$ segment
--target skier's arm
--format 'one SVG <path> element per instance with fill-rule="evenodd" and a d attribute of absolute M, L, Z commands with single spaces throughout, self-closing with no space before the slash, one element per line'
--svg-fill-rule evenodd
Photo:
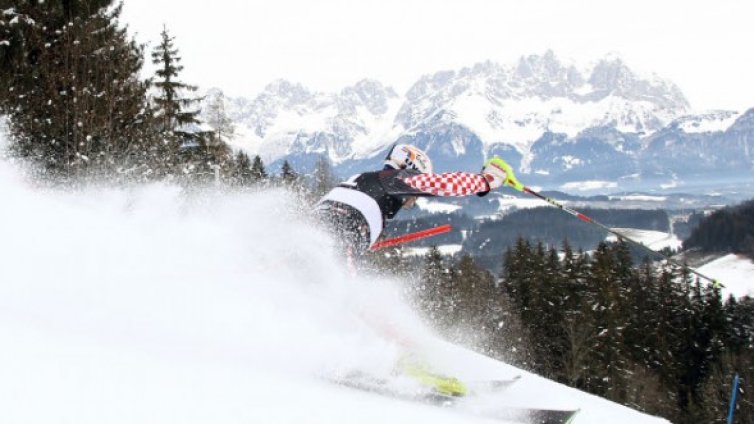
<path fill-rule="evenodd" d="M 499 157 L 495 156 L 486 162 L 480 174 L 461 172 L 438 174 L 421 174 L 403 178 L 404 183 L 422 192 L 437 196 L 467 196 L 473 194 L 484 196 L 491 190 L 499 188 L 511 181 L 507 171 L 511 169 Z"/>
<path fill-rule="evenodd" d="M 446 197 L 451 196 L 468 196 L 474 194 L 482 196 L 486 194 L 490 191 L 490 186 L 484 176 L 485 175 L 463 172 L 451 172 L 453 173 L 431 174 L 421 174 L 403 178 L 402 181 L 409 186 L 429 195 Z"/>

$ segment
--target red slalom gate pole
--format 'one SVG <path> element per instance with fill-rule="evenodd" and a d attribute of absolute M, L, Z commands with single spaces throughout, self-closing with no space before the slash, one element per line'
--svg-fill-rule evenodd
<path fill-rule="evenodd" d="M 394 246 L 408 242 L 430 237 L 445 233 L 450 232 L 452 227 L 449 223 L 441 226 L 415 232 L 392 238 L 379 241 L 370 247 L 371 252 L 385 248 Z"/>

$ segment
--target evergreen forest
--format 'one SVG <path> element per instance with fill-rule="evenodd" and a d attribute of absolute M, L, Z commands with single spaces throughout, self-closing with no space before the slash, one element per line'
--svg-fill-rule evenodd
<path fill-rule="evenodd" d="M 725 422 L 733 376 L 738 373 L 744 387 L 754 380 L 754 299 L 748 297 L 723 299 L 719 289 L 704 284 L 682 270 L 660 267 L 646 259 L 636 267 L 626 243 L 600 243 L 594 252 L 574 251 L 566 240 L 558 249 L 521 238 L 498 258 L 500 273 L 492 274 L 467 254 L 454 260 L 440 254 L 438 248 L 432 248 L 419 263 L 407 264 L 407 259 L 398 254 L 374 257 L 379 269 L 391 268 L 397 272 L 419 266 L 423 271 L 420 278 L 403 275 L 404 279 L 412 282 L 410 293 L 427 320 L 449 339 L 559 382 L 652 414 L 664 417 L 675 423 Z M 735 422 L 754 423 L 754 402 L 740 395 Z"/>

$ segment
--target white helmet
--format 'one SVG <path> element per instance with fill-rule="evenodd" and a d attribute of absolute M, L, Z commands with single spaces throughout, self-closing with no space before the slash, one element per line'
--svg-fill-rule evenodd
<path fill-rule="evenodd" d="M 420 149 L 412 145 L 406 144 L 395 144 L 385 159 L 384 164 L 386 168 L 399 169 L 412 169 L 424 173 L 432 173 L 432 165 L 428 155 Z"/>

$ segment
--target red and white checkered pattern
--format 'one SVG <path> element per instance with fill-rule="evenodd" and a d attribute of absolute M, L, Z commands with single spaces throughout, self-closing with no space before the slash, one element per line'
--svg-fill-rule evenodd
<path fill-rule="evenodd" d="M 485 192 L 490 189 L 484 177 L 480 174 L 476 174 L 461 172 L 452 172 L 454 173 L 432 174 L 424 174 L 402 179 L 406 184 L 424 192 L 443 197 L 454 196 L 465 196 L 481 192 Z"/>

